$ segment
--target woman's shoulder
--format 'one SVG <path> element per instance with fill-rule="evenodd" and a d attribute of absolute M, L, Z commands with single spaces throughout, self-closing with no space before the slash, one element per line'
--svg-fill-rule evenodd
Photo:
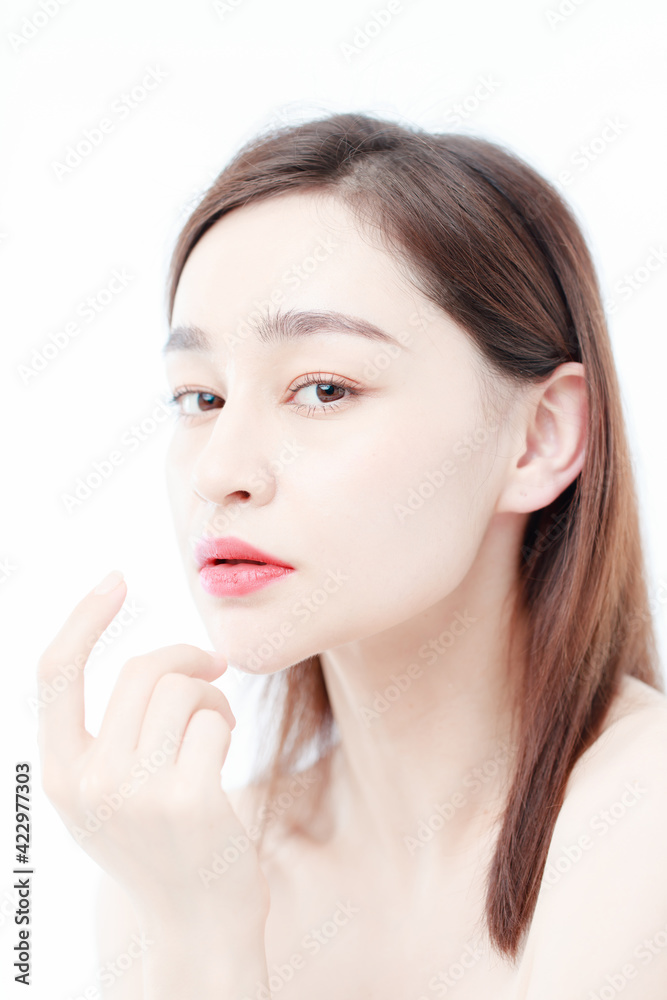
<path fill-rule="evenodd" d="M 667 825 L 667 695 L 636 678 L 625 675 L 598 737 L 576 762 L 568 780 L 565 797 L 554 832 L 551 853 L 557 850 L 559 841 L 579 834 L 584 844 L 598 840 L 610 832 L 617 831 L 608 842 L 629 848 L 640 846 L 633 841 L 632 833 L 647 827 L 643 832 L 648 836 L 655 836 L 657 843 L 664 844 L 667 858 L 666 826 L 656 830 L 650 826 L 661 816 Z"/>
<path fill-rule="evenodd" d="M 626 674 L 622 678 L 618 693 L 611 707 L 603 729 L 607 729 L 612 725 L 625 718 L 638 720 L 645 710 L 655 710 L 667 713 L 667 695 L 637 678 Z"/>
<path fill-rule="evenodd" d="M 608 843 L 629 849 L 639 848 L 633 836 L 640 832 L 662 847 L 667 858 L 666 824 L 659 828 L 652 825 L 661 817 L 667 825 L 667 695 L 636 678 L 625 675 L 599 736 L 577 761 L 568 781 L 565 798 L 554 832 L 554 841 L 572 836 L 580 830 L 583 843 L 594 842 L 615 831 Z"/>
<path fill-rule="evenodd" d="M 600 996 L 600 990 L 632 986 L 644 1000 L 662 1000 L 667 994 L 667 697 L 638 679 L 625 677 L 600 735 L 576 763 L 568 781 L 566 795 L 554 829 L 529 938 L 533 955 L 531 989 L 546 1000 L 567 995 Z M 568 963 L 552 963 L 558 952 L 568 955 Z"/>
<path fill-rule="evenodd" d="M 633 767 L 662 769 L 667 761 L 667 754 L 653 752 L 660 749 L 667 750 L 667 695 L 635 677 L 624 675 L 616 697 L 610 708 L 599 736 L 578 760 L 571 774 L 568 784 L 566 801 L 574 802 L 589 791 L 588 785 L 608 779 L 612 782 L 616 780 L 617 766 L 622 766 L 626 769 Z"/>

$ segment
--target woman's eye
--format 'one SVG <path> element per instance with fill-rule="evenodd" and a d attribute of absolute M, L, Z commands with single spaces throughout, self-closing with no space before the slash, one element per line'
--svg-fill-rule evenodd
<path fill-rule="evenodd" d="M 359 393 L 353 386 L 341 381 L 334 380 L 333 376 L 328 376 L 321 373 L 315 373 L 307 378 L 292 389 L 296 401 L 290 404 L 300 411 L 305 410 L 308 416 L 316 412 L 324 412 L 335 409 L 344 403 L 346 396 L 354 396 Z"/>
<path fill-rule="evenodd" d="M 355 396 L 360 392 L 351 385 L 321 373 L 314 373 L 304 378 L 300 383 L 289 390 L 293 395 L 289 405 L 298 411 L 310 415 L 335 409 L 344 404 L 346 396 Z M 207 391 L 189 387 L 184 387 L 175 391 L 168 403 L 176 408 L 180 417 L 186 420 L 193 419 L 209 411 L 224 408 L 224 400 L 215 394 Z"/>
<path fill-rule="evenodd" d="M 214 394 L 201 390 L 185 389 L 185 388 L 175 392 L 169 401 L 169 404 L 175 406 L 180 414 L 186 417 L 199 415 L 210 410 L 220 408 L 215 402 L 224 403 L 220 398 Z"/>

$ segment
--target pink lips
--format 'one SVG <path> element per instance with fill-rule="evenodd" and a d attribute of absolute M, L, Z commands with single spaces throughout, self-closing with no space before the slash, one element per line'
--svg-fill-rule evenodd
<path fill-rule="evenodd" d="M 195 546 L 194 553 L 203 589 L 214 596 L 241 596 L 261 588 L 274 581 L 282 578 L 294 571 L 294 567 L 232 536 L 213 538 L 201 538 Z"/>

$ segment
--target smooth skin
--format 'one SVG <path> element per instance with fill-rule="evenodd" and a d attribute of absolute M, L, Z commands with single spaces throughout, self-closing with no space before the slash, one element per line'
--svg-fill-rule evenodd
<path fill-rule="evenodd" d="M 181 901 L 192 918 L 186 928 L 169 906 L 147 964 L 159 987 L 147 992 L 137 963 L 107 990 L 108 998 L 168 1000 L 171 969 L 188 982 L 173 953 L 192 954 L 191 974 L 210 961 L 211 996 L 224 996 L 221 967 L 232 954 L 235 984 L 247 973 L 243 996 L 259 997 L 263 974 L 274 975 L 273 995 L 290 1000 L 400 1000 L 452 995 L 463 1000 L 558 1000 L 588 996 L 623 974 L 623 997 L 662 1000 L 667 991 L 667 947 L 660 952 L 659 935 L 667 926 L 667 707 L 667 699 L 638 681 L 626 678 L 601 736 L 573 769 L 550 849 L 555 884 L 544 883 L 524 950 L 514 967 L 482 942 L 484 883 L 512 760 L 510 696 L 517 673 L 505 665 L 509 609 L 516 592 L 516 558 L 529 512 L 545 507 L 571 483 L 584 464 L 586 414 L 585 372 L 580 364 L 564 363 L 539 385 L 510 389 L 496 378 L 487 396 L 481 359 L 469 336 L 418 291 L 400 261 L 333 196 L 301 192 L 238 208 L 209 229 L 188 257 L 178 288 L 172 326 L 195 325 L 209 337 L 208 350 L 174 350 L 165 355 L 171 392 L 186 388 L 166 464 L 168 489 L 187 578 L 211 642 L 226 663 L 249 673 L 272 674 L 319 652 L 340 737 L 327 796 L 316 818 L 291 835 L 278 815 L 261 860 L 252 849 L 223 876 L 203 910 L 166 863 L 167 899 Z M 191 545 L 203 533 L 237 536 L 295 566 L 294 574 L 242 598 L 216 598 L 201 589 Z M 143 910 L 155 913 L 149 878 L 142 885 L 144 903 L 137 905 L 130 809 L 120 844 L 96 858 L 109 873 L 100 897 L 100 950 L 107 961 L 123 950 Z M 271 310 L 333 310 L 371 322 L 400 341 L 402 347 L 322 329 L 300 339 L 268 344 L 243 323 L 274 295 Z M 202 854 L 241 826 L 248 831 L 256 820 L 254 788 L 219 791 L 227 734 L 219 731 L 196 740 L 212 802 L 192 806 L 215 822 L 203 837 Z M 182 731 L 220 705 L 199 704 L 194 689 L 187 705 L 175 685 L 165 692 L 165 713 Z M 210 681 L 195 647 L 177 647 L 167 670 Z M 171 654 L 160 650 L 133 663 L 147 685 L 162 686 L 155 673 Z M 317 765 L 305 772 L 312 784 L 288 797 L 285 818 L 298 818 L 320 775 Z M 77 770 L 53 784 L 63 802 L 79 802 Z M 152 799 L 157 826 L 174 788 L 164 778 Z M 242 886 L 258 904 L 259 919 L 238 917 Z M 648 962 L 633 953 L 646 937 L 658 949 Z M 424 490 L 429 472 L 450 469 L 435 491 Z M 318 246 L 334 247 L 313 268 L 303 266 Z M 342 382 L 359 392 L 319 393 L 318 388 Z M 398 697 L 385 697 L 400 676 L 411 678 Z M 45 747 L 45 761 L 55 758 L 61 728 Z M 106 607 L 105 628 L 123 601 L 120 595 Z M 246 948 L 232 946 L 241 923 L 247 932 Z M 572 864 L 582 834 L 592 841 Z M 150 818 L 135 815 L 139 839 Z M 142 699 L 128 686 L 122 704 Z M 636 965 L 635 977 L 618 971 L 624 963 Z M 165 891 L 156 875 L 153 891 L 161 901 Z M 317 385 L 296 387 L 316 373 Z M 106 789 L 119 777 L 100 778 Z"/>
<path fill-rule="evenodd" d="M 225 695 L 211 683 L 225 671 L 227 665 L 216 655 L 186 644 L 169 646 L 126 661 L 112 694 L 97 737 L 93 738 L 84 727 L 83 669 L 63 672 L 63 667 L 88 652 L 120 609 L 127 593 L 126 582 L 121 580 L 103 595 L 92 590 L 77 606 L 39 661 L 38 680 L 60 693 L 40 708 L 39 741 L 44 789 L 76 840 L 132 900 L 139 936 L 152 942 L 143 952 L 145 997 L 163 1000 L 191 995 L 218 997 L 222 986 L 239 990 L 249 975 L 265 976 L 264 929 L 269 902 L 268 886 L 252 847 L 227 879 L 203 881 L 199 869 L 210 870 L 215 854 L 245 832 L 220 785 L 219 776 L 229 748 L 235 720 Z M 189 945 L 212 956 L 201 968 L 179 958 Z M 64 675 L 73 679 L 60 691 Z M 221 940 L 226 946 L 215 962 Z M 96 827 L 89 814 L 102 820 Z"/>

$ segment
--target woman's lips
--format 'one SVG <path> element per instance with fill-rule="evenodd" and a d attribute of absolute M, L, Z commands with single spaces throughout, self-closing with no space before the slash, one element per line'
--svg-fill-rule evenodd
<path fill-rule="evenodd" d="M 200 581 L 204 590 L 215 596 L 241 596 L 261 588 L 274 581 L 292 573 L 293 569 L 271 564 L 260 564 L 242 561 L 229 563 L 206 563 L 199 572 Z"/>
<path fill-rule="evenodd" d="M 292 566 L 268 554 L 233 536 L 216 538 L 201 538 L 195 547 L 195 557 L 199 570 L 200 581 L 204 590 L 215 596 L 241 596 L 261 588 L 276 580 L 288 575 L 295 570 Z"/>

